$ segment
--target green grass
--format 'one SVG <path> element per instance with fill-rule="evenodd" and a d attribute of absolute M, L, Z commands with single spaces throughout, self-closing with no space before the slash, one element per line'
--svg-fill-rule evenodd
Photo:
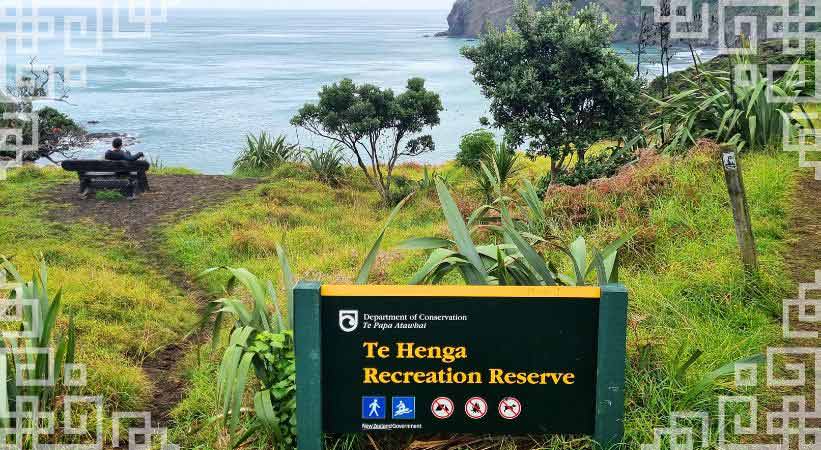
<path fill-rule="evenodd" d="M 121 192 L 112 190 L 101 191 L 95 192 L 95 200 L 112 201 L 119 201 L 125 199 Z"/>
<path fill-rule="evenodd" d="M 699 409 L 715 412 L 717 395 L 729 391 L 732 378 L 722 378 L 703 393 L 695 389 L 700 379 L 724 365 L 762 352 L 781 335 L 776 315 L 791 283 L 785 271 L 783 253 L 788 236 L 786 218 L 789 193 L 797 165 L 793 155 L 760 153 L 743 156 L 742 162 L 762 265 L 760 277 L 751 278 L 744 275 L 738 260 L 733 221 L 719 164 L 701 154 L 685 160 L 665 161 L 662 175 L 667 187 L 653 196 L 647 210 L 629 210 L 630 200 L 604 195 L 609 208 L 627 207 L 630 220 L 603 220 L 565 230 L 565 240 L 582 233 L 598 244 L 637 226 L 641 236 L 653 236 L 652 242 L 642 244 L 644 256 L 632 258 L 620 275 L 630 291 L 627 439 L 631 448 L 652 441 L 653 428 L 667 426 L 671 411 Z M 279 279 L 279 272 L 273 245 L 280 240 L 287 248 L 299 278 L 335 283 L 349 282 L 388 212 L 379 208 L 379 198 L 357 179 L 340 189 L 332 190 L 291 167 L 279 170 L 255 192 L 181 222 L 167 232 L 168 242 L 175 258 L 190 274 L 218 264 L 245 267 L 264 278 Z M 405 283 L 422 262 L 422 255 L 395 252 L 391 247 L 407 237 L 431 235 L 448 236 L 436 198 L 423 194 L 405 208 L 389 231 L 372 283 Z M 180 425 L 176 432 L 184 446 L 211 448 L 215 439 L 224 444 L 224 436 L 211 425 L 193 434 L 217 403 L 213 387 L 214 359 L 203 358 L 189 367 L 193 383 L 188 397 L 175 413 Z M 478 205 L 469 180 L 462 171 L 450 168 L 459 204 Z M 685 373 L 676 376 L 676 369 L 697 350 L 704 353 Z M 402 174 L 419 179 L 421 170 L 405 166 Z M 225 279 L 208 278 L 207 287 L 216 291 Z M 556 444 L 554 448 L 575 448 L 580 444 Z"/>
<path fill-rule="evenodd" d="M 786 273 L 783 253 L 790 238 L 787 221 L 788 196 L 797 171 L 796 155 L 756 153 L 741 158 L 762 266 L 759 277 L 747 277 L 741 270 L 726 191 L 718 163 L 703 154 L 663 164 L 656 174 L 643 180 L 661 185 L 647 195 L 648 188 L 631 186 L 623 195 L 593 187 L 583 195 L 565 192 L 566 200 L 596 208 L 597 218 L 565 229 L 562 236 L 566 240 L 583 233 L 593 245 L 602 243 L 628 230 L 638 229 L 639 241 L 628 245 L 621 277 L 630 290 L 626 429 L 630 449 L 651 441 L 653 428 L 668 425 L 670 411 L 700 409 L 715 413 L 718 394 L 731 392 L 731 378 L 723 378 L 703 393 L 695 389 L 702 377 L 725 364 L 763 351 L 780 337 L 780 303 L 793 284 Z M 179 339 L 198 320 L 193 302 L 182 295 L 145 256 L 119 236 L 91 224 L 66 226 L 43 219 L 46 211 L 55 207 L 37 199 L 56 183 L 75 180 L 61 171 L 26 169 L 12 171 L 9 181 L 0 182 L 0 253 L 14 255 L 16 263 L 30 273 L 37 255 L 43 253 L 50 265 L 54 286 L 64 286 L 67 311 L 77 316 L 81 361 L 89 363 L 89 392 L 107 392 L 110 406 L 133 408 L 144 404 L 152 389 L 138 365 L 154 349 Z M 166 247 L 177 266 L 192 276 L 209 267 L 227 265 L 244 267 L 279 284 L 279 267 L 273 250 L 279 241 L 287 248 L 297 277 L 333 283 L 350 282 L 388 213 L 375 193 L 355 171 L 344 186 L 335 190 L 317 181 L 302 167 L 286 164 L 272 171 L 259 187 L 164 229 Z M 227 448 L 228 437 L 212 419 L 219 412 L 213 378 L 221 354 L 206 345 L 187 356 L 182 367 L 191 387 L 175 411 L 172 441 L 186 448 Z M 409 237 L 448 234 L 435 196 L 422 192 L 405 207 L 388 233 L 370 282 L 404 284 L 424 260 L 424 254 L 393 251 L 392 246 Z M 468 173 L 449 164 L 436 169 L 448 173 L 459 208 L 466 213 L 481 204 Z M 544 159 L 529 164 L 521 176 L 534 179 L 546 169 Z M 678 375 L 675 370 L 697 349 L 704 353 L 687 372 Z M 202 280 L 202 287 L 217 292 L 225 280 L 220 274 Z M 580 442 L 554 440 L 537 448 L 579 448 Z M 403 166 L 397 172 L 413 179 L 421 178 L 421 167 Z M 346 439 L 337 448 L 365 448 L 367 440 Z M 514 448 L 510 440 L 498 440 L 494 448 Z M 561 209 L 550 210 L 563 222 Z"/>
<path fill-rule="evenodd" d="M 64 317 L 74 315 L 78 331 L 78 361 L 88 365 L 88 384 L 83 392 L 105 396 L 107 408 L 130 411 L 144 406 L 150 398 L 152 386 L 140 367 L 142 360 L 153 351 L 178 340 L 194 326 L 196 319 L 194 303 L 187 298 L 150 264 L 146 257 L 118 233 L 109 231 L 90 223 L 71 225 L 51 222 L 45 218 L 47 212 L 59 207 L 46 201 L 49 189 L 61 182 L 77 183 L 74 177 L 60 170 L 27 167 L 11 171 L 8 180 L 0 182 L 0 254 L 12 256 L 15 263 L 25 274 L 30 274 L 35 267 L 36 259 L 42 255 L 49 265 L 50 283 L 53 289 L 63 287 Z"/>
<path fill-rule="evenodd" d="M 628 434 L 637 442 L 651 442 L 652 427 L 667 426 L 670 412 L 684 410 L 705 410 L 714 413 L 717 406 L 715 395 L 701 395 L 693 401 L 687 401 L 681 394 L 707 373 L 735 360 L 763 352 L 780 337 L 780 306 L 792 284 L 786 272 L 783 254 L 788 233 L 786 220 L 790 189 L 797 166 L 795 158 L 784 154 L 757 154 L 744 157 L 742 161 L 762 270 L 759 277 L 746 277 L 741 267 L 723 178 L 717 166 L 706 172 L 685 164 L 676 167 L 671 193 L 661 198 L 651 212 L 649 225 L 656 228 L 657 238 L 653 260 L 646 268 L 635 267 L 623 272 L 623 280 L 631 292 L 631 324 L 628 349 L 632 363 L 628 378 Z M 668 371 L 679 351 L 684 355 L 679 364 L 697 350 L 704 351 L 680 385 L 670 382 L 669 377 L 656 377 Z M 648 345 L 654 360 L 646 370 L 638 370 L 639 348 Z"/>

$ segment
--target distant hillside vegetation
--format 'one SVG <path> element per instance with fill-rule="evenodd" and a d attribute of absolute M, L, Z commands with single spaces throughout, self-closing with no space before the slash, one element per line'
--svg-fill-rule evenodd
<path fill-rule="evenodd" d="M 756 54 L 750 57 L 750 62 L 757 65 L 761 74 L 766 75 L 767 65 L 791 65 L 801 59 L 805 67 L 805 74 L 810 90 L 814 82 L 815 49 L 813 41 L 808 41 L 803 55 L 788 55 L 783 52 L 781 40 L 772 40 L 759 44 Z M 688 69 L 671 74 L 670 79 L 672 93 L 688 88 L 684 80 L 694 78 L 697 69 L 693 66 Z M 729 70 L 731 57 L 727 55 L 721 55 L 699 65 L 699 70 Z M 663 91 L 663 80 L 660 76 L 650 83 L 650 91 L 657 95 Z"/>

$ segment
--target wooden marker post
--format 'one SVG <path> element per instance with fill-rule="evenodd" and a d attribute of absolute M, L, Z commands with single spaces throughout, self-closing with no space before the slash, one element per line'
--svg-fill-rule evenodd
<path fill-rule="evenodd" d="M 757 252 L 752 227 L 748 204 L 740 166 L 735 151 L 727 146 L 722 146 L 722 164 L 729 195 L 730 203 L 732 208 L 737 238 L 745 270 L 749 273 L 754 273 L 758 271 Z"/>

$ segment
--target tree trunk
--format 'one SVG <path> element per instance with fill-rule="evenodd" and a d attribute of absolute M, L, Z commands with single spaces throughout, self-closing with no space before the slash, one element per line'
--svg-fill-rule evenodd
<path fill-rule="evenodd" d="M 584 162 L 587 149 L 578 148 L 577 151 L 578 162 Z"/>
<path fill-rule="evenodd" d="M 559 166 L 557 162 L 556 162 L 554 158 L 551 158 L 551 184 L 554 183 L 559 174 Z"/>

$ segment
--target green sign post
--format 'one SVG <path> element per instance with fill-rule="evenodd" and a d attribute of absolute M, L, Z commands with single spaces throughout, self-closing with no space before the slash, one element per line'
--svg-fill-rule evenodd
<path fill-rule="evenodd" d="M 322 450 L 324 433 L 382 431 L 516 434 L 533 433 L 590 435 L 606 449 L 622 440 L 623 431 L 627 294 L 624 286 L 576 287 L 436 286 L 339 286 L 302 282 L 295 289 L 295 334 L 297 379 L 298 450 Z"/>

